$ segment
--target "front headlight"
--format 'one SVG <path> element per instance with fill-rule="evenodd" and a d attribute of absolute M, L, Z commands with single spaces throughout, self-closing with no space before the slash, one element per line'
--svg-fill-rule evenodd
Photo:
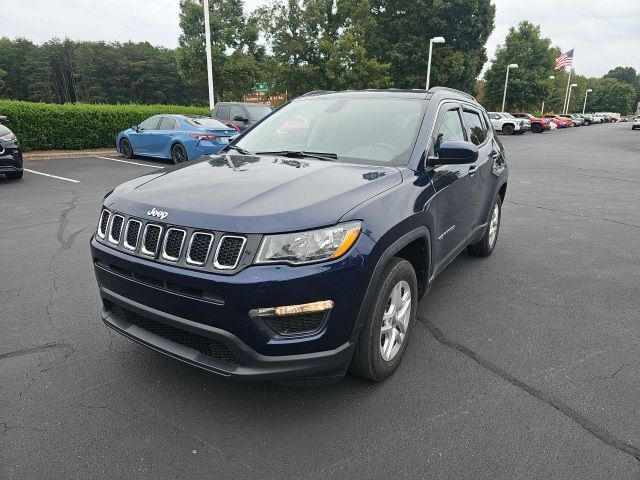
<path fill-rule="evenodd" d="M 279 263 L 302 264 L 339 258 L 351 248 L 359 236 L 361 229 L 361 221 L 353 221 L 322 229 L 308 231 L 265 236 L 256 259 L 255 263 Z"/>
<path fill-rule="evenodd" d="M 0 136 L 0 140 L 6 141 L 8 142 L 12 142 L 16 141 L 16 136 L 11 132 L 3 136 Z"/>

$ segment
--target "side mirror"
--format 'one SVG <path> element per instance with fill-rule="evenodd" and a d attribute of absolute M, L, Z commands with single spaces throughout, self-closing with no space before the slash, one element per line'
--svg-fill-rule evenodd
<path fill-rule="evenodd" d="M 139 130 L 139 126 L 137 125 L 135 125 L 131 127 L 135 132 L 138 132 Z"/>
<path fill-rule="evenodd" d="M 9 120 L 7 116 L 0 116 L 0 124 L 4 124 L 8 122 Z"/>
<path fill-rule="evenodd" d="M 430 157 L 427 160 L 427 165 L 432 166 L 450 164 L 470 164 L 475 162 L 478 157 L 478 150 L 477 146 L 470 142 L 464 141 L 444 141 L 440 146 L 439 151 L 439 155 Z"/>
<path fill-rule="evenodd" d="M 233 118 L 234 121 L 244 122 L 245 124 L 249 120 L 241 115 L 235 115 Z"/>

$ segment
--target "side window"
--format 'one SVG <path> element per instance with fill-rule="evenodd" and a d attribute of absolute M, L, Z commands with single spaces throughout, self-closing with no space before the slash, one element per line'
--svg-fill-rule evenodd
<path fill-rule="evenodd" d="M 169 117 L 163 117 L 160 122 L 159 130 L 171 130 L 175 128 L 176 123 L 174 119 Z"/>
<path fill-rule="evenodd" d="M 216 114 L 216 118 L 223 120 L 228 121 L 230 117 L 229 116 L 230 106 L 228 105 L 221 105 L 218 110 Z"/>
<path fill-rule="evenodd" d="M 490 113 L 490 118 L 494 120 L 499 120 L 501 118 L 500 115 L 499 115 L 495 113 L 491 114 Z"/>
<path fill-rule="evenodd" d="M 438 155 L 439 153 L 440 145 L 445 141 L 464 141 L 465 137 L 458 109 L 454 108 L 446 111 L 443 115 L 437 132 L 433 140 L 430 155 Z"/>
<path fill-rule="evenodd" d="M 464 120 L 467 127 L 467 131 L 468 135 L 470 141 L 476 145 L 481 145 L 486 140 L 487 136 L 487 131 L 482 121 L 478 112 L 471 110 L 464 110 L 463 113 Z"/>
<path fill-rule="evenodd" d="M 139 128 L 142 130 L 155 130 L 157 127 L 159 119 L 160 118 L 155 116 L 149 118 L 145 120 L 139 124 Z"/>
<path fill-rule="evenodd" d="M 243 117 L 243 118 L 247 118 L 247 115 L 243 108 L 239 106 L 235 105 L 231 106 L 230 115 L 230 119 L 233 120 L 236 115 L 239 115 Z"/>

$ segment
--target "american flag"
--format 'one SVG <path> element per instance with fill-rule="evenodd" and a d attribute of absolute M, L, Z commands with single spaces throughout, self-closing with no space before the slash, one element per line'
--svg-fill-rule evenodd
<path fill-rule="evenodd" d="M 571 49 L 571 50 L 564 53 L 555 59 L 555 70 L 558 70 L 572 65 L 574 50 L 575 49 Z"/>

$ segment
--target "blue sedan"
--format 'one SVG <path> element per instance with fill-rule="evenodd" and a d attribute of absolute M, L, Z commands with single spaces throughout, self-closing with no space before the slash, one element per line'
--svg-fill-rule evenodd
<path fill-rule="evenodd" d="M 131 158 L 135 155 L 147 156 L 166 159 L 170 159 L 175 163 L 180 163 L 207 155 L 216 154 L 228 144 L 231 137 L 237 133 L 234 129 L 210 117 L 191 115 L 173 115 L 168 114 L 152 116 L 136 126 L 120 132 L 116 138 L 116 150 L 127 158 Z"/>

